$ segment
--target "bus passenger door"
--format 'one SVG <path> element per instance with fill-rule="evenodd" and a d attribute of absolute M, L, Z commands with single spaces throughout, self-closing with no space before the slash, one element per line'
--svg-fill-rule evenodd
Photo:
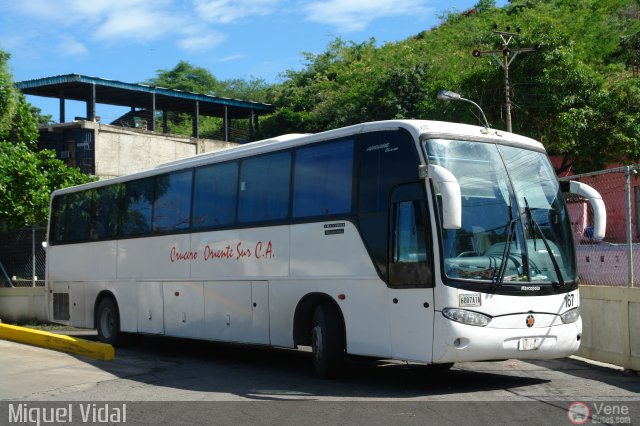
<path fill-rule="evenodd" d="M 419 182 L 397 186 L 392 193 L 390 209 L 389 244 L 389 261 L 388 274 L 392 354 L 393 358 L 426 362 L 431 362 L 432 356 L 433 323 L 434 319 L 432 251 L 428 229 L 429 223 L 427 212 L 424 183 Z"/>

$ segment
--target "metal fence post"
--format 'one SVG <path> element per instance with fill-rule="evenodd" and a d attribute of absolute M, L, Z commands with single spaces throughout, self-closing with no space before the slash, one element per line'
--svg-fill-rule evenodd
<path fill-rule="evenodd" d="M 626 228 L 627 250 L 628 283 L 628 287 L 633 287 L 634 283 L 633 258 L 633 244 L 632 233 L 631 210 L 631 174 L 632 166 L 626 166 L 624 170 L 625 182 L 625 198 L 626 210 Z"/>
<path fill-rule="evenodd" d="M 36 251 L 35 247 L 36 247 L 35 243 L 36 235 L 36 229 L 35 225 L 32 225 L 32 287 L 36 287 Z"/>
<path fill-rule="evenodd" d="M 0 262 L 0 268 L 2 271 L 7 281 L 12 288 L 15 287 L 12 280 L 11 279 L 7 273 L 1 261 Z"/>

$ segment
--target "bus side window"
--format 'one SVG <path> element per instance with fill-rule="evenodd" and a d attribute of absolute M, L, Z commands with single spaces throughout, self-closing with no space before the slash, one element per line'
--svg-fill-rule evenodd
<path fill-rule="evenodd" d="M 90 234 L 91 239 L 99 239 L 97 240 L 112 238 L 117 235 L 118 225 L 119 206 L 123 190 L 123 184 L 116 184 L 97 189 L 95 199 L 95 209 L 92 227 L 92 231 Z"/>
<path fill-rule="evenodd" d="M 235 222 L 237 199 L 238 173 L 238 164 L 234 162 L 210 165 L 195 169 L 195 177 L 193 201 L 192 225 L 194 229 L 229 225 Z"/>
<path fill-rule="evenodd" d="M 154 187 L 154 178 L 147 178 L 139 180 L 127 182 L 125 184 L 125 192 L 122 217 L 119 232 L 121 236 L 143 235 L 151 232 L 151 227 Z"/>
<path fill-rule="evenodd" d="M 66 196 L 62 195 L 58 195 L 53 199 L 49 233 L 50 242 L 59 243 L 64 241 L 64 236 L 66 213 Z"/>
<path fill-rule="evenodd" d="M 281 220 L 288 218 L 289 209 L 291 164 L 291 154 L 287 152 L 277 152 L 268 155 L 253 157 L 243 160 L 241 164 L 240 175 L 238 217 L 239 223 L 245 223 Z"/>
<path fill-rule="evenodd" d="M 295 172 L 293 198 L 293 217 L 298 218 L 350 213 L 352 208 L 353 170 L 354 144 L 353 139 L 348 139 L 328 144 L 321 144 L 299 149 L 296 153 Z"/>
<path fill-rule="evenodd" d="M 188 229 L 190 225 L 190 218 L 192 177 L 193 175 L 191 170 L 176 172 L 158 176 L 155 181 L 155 197 L 153 205 L 153 232 L 168 232 L 184 230 Z"/>
<path fill-rule="evenodd" d="M 66 220 L 64 232 L 64 241 L 66 242 L 87 240 L 89 235 L 89 228 L 91 209 L 92 199 L 90 190 L 65 195 L 66 207 Z"/>
<path fill-rule="evenodd" d="M 389 277 L 390 252 L 388 239 L 390 230 L 389 214 L 390 198 L 394 187 L 405 182 L 415 181 L 419 162 L 418 154 L 415 146 L 415 142 L 409 133 L 400 130 L 365 133 L 358 142 L 359 152 L 358 191 L 357 197 L 358 219 L 360 231 L 364 241 L 382 279 L 388 283 Z"/>
<path fill-rule="evenodd" d="M 394 249 L 393 262 L 412 263 L 427 261 L 425 241 L 425 233 L 423 227 L 418 224 L 417 217 L 419 217 L 419 203 L 416 201 L 405 201 L 397 203 L 395 209 Z"/>
<path fill-rule="evenodd" d="M 390 233 L 389 280 L 389 286 L 398 288 L 433 287 L 433 277 L 431 265 L 431 253 L 429 241 L 428 222 L 426 212 L 426 206 L 423 183 L 414 183 L 397 186 L 393 191 L 390 223 L 391 227 Z"/>

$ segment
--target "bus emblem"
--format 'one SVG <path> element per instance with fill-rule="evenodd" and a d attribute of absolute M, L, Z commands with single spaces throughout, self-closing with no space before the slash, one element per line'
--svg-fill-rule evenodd
<path fill-rule="evenodd" d="M 528 315 L 526 319 L 526 323 L 527 327 L 532 328 L 535 323 L 535 319 L 533 315 Z"/>

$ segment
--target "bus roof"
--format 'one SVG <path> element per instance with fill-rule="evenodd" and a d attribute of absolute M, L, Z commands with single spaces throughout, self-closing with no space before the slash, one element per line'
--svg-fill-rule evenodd
<path fill-rule="evenodd" d="M 69 192 L 103 186 L 142 178 L 166 172 L 184 169 L 212 163 L 227 161 L 270 152 L 275 150 L 301 146 L 326 140 L 375 131 L 405 129 L 417 139 L 423 135 L 434 137 L 459 138 L 465 140 L 480 140 L 514 144 L 527 148 L 543 151 L 544 147 L 541 143 L 529 138 L 519 135 L 472 125 L 440 121 L 418 120 L 388 120 L 364 123 L 313 134 L 289 134 L 263 140 L 252 142 L 218 151 L 200 154 L 162 164 L 155 168 L 127 175 L 54 191 L 54 194 Z"/>

